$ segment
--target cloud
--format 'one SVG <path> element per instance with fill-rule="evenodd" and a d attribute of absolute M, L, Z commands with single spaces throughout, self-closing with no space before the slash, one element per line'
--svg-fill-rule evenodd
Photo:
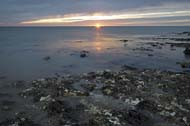
<path fill-rule="evenodd" d="M 74 22 L 89 21 L 110 20 L 116 20 L 131 19 L 135 19 L 144 18 L 142 19 L 149 18 L 169 17 L 182 16 L 190 16 L 190 10 L 188 11 L 177 11 L 163 12 L 159 12 L 139 13 L 131 13 L 113 14 L 104 14 L 106 13 L 101 14 L 101 13 L 90 15 L 79 14 L 74 16 L 73 15 L 69 15 L 64 17 L 53 18 L 41 19 L 36 20 L 28 21 L 21 22 L 21 24 L 40 24 L 47 23 L 45 24 L 52 23 L 70 23 Z"/>
<path fill-rule="evenodd" d="M 96 13 L 101 13 L 103 17 L 98 18 L 106 18 L 103 20 L 109 20 L 110 17 L 112 20 L 119 20 L 121 17 L 125 19 L 127 18 L 120 15 L 123 14 L 132 17 L 130 14 L 134 13 L 135 14 L 142 13 L 142 12 L 147 14 L 150 13 L 156 13 L 157 17 L 159 13 L 164 13 L 165 16 L 167 12 L 188 11 L 190 10 L 189 6 L 190 2 L 189 0 L 133 0 L 0 0 L 0 21 L 4 24 L 11 24 L 20 25 L 20 22 L 26 24 L 26 22 L 36 21 L 36 23 L 43 22 L 50 22 L 67 23 L 75 21 L 76 22 L 86 21 L 86 18 L 91 18 L 94 20 L 99 17 L 92 16 Z M 115 15 L 114 19 L 110 15 Z M 147 17 L 143 14 L 144 18 Z M 72 14 L 78 14 L 73 16 Z M 74 19 L 72 17 L 78 17 Z M 159 16 L 162 17 L 164 16 Z"/>

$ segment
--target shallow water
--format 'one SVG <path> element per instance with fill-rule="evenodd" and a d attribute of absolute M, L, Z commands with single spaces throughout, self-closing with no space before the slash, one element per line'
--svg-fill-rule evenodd
<path fill-rule="evenodd" d="M 184 61 L 189 61 L 190 58 L 183 55 L 184 48 L 173 47 L 176 49 L 172 51 L 170 45 L 166 45 L 161 48 L 157 48 L 145 43 L 152 42 L 158 42 L 162 43 L 169 42 L 176 42 L 169 40 L 155 40 L 151 38 L 164 37 L 173 37 L 186 38 L 189 36 L 186 36 L 175 34 L 181 32 L 188 31 L 190 27 L 103 27 L 99 29 L 91 27 L 1 27 L 0 30 L 0 76 L 5 78 L 3 80 L 29 80 L 52 75 L 56 73 L 64 74 L 67 73 L 77 74 L 85 72 L 95 71 L 105 69 L 110 69 L 115 70 L 126 64 L 132 66 L 140 68 L 153 68 L 165 70 L 180 71 L 185 70 L 175 63 L 177 62 Z M 88 57 L 83 58 L 80 57 L 80 52 L 83 50 L 89 51 Z M 142 47 L 153 50 L 151 51 L 135 49 Z M 47 61 L 42 58 L 50 55 L 50 60 Z M 121 42 L 122 39 L 130 40 L 127 43 Z"/>

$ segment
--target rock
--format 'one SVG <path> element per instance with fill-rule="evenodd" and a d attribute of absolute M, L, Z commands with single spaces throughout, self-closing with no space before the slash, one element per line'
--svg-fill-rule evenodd
<path fill-rule="evenodd" d="M 84 50 L 80 52 L 80 57 L 83 58 L 87 57 L 87 55 L 89 52 Z"/>
<path fill-rule="evenodd" d="M 190 41 L 190 38 L 170 38 L 170 40 L 179 41 Z"/>
<path fill-rule="evenodd" d="M 49 115 L 54 115 L 58 114 L 63 113 L 65 109 L 64 110 L 65 106 L 65 102 L 61 100 L 55 100 L 57 101 L 52 101 L 48 103 L 48 104 L 45 108 Z"/>
<path fill-rule="evenodd" d="M 123 65 L 122 68 L 124 70 L 137 70 L 137 68 L 126 65 Z"/>
<path fill-rule="evenodd" d="M 153 52 L 154 50 L 149 48 L 141 47 L 133 49 L 133 51 L 148 51 Z"/>
<path fill-rule="evenodd" d="M 145 100 L 140 102 L 136 105 L 136 108 L 139 110 L 148 110 L 154 112 L 156 112 L 158 110 L 158 106 L 157 105 L 154 101 L 150 100 Z"/>
<path fill-rule="evenodd" d="M 107 86 L 103 87 L 102 90 L 103 94 L 107 95 L 111 95 L 113 92 L 111 89 L 111 87 Z"/>
<path fill-rule="evenodd" d="M 120 40 L 120 41 L 125 43 L 129 41 L 130 40 L 122 39 L 124 40 Z"/>
<path fill-rule="evenodd" d="M 190 32 L 184 32 L 180 33 L 177 34 L 181 35 L 186 35 L 190 36 Z"/>
<path fill-rule="evenodd" d="M 33 123 L 35 122 L 27 117 L 25 117 L 27 116 L 19 113 L 18 116 L 17 114 L 15 118 L 7 119 L 1 122 L 0 121 L 0 126 L 41 126 L 39 124 Z"/>
<path fill-rule="evenodd" d="M 182 68 L 190 68 L 190 62 L 179 62 L 175 63 L 181 65 Z"/>
<path fill-rule="evenodd" d="M 148 54 L 149 57 L 155 56 L 152 54 Z"/>
<path fill-rule="evenodd" d="M 184 51 L 185 56 L 186 55 L 190 55 L 190 48 L 186 48 Z"/>
<path fill-rule="evenodd" d="M 47 61 L 51 59 L 51 57 L 49 56 L 47 56 L 43 58 L 46 62 Z"/>
<path fill-rule="evenodd" d="M 167 42 L 166 44 L 168 44 L 172 47 L 177 47 L 190 48 L 190 43 L 180 43 L 182 42 L 178 43 Z"/>
<path fill-rule="evenodd" d="M 135 110 L 129 110 L 128 114 L 126 118 L 127 121 L 129 121 L 127 122 L 133 126 L 145 126 L 148 121 L 150 120 L 147 116 Z"/>
<path fill-rule="evenodd" d="M 140 101 L 140 99 L 136 98 L 137 99 L 132 100 L 134 99 L 125 99 L 125 102 L 130 105 L 134 106 L 138 104 Z"/>
<path fill-rule="evenodd" d="M 96 85 L 97 84 L 85 84 L 81 85 L 82 87 L 89 91 L 93 91 L 95 89 Z"/>
<path fill-rule="evenodd" d="M 41 97 L 40 99 L 40 103 L 41 102 L 47 101 L 45 102 L 49 101 L 53 100 L 52 99 L 50 95 L 49 95 L 45 97 Z"/>

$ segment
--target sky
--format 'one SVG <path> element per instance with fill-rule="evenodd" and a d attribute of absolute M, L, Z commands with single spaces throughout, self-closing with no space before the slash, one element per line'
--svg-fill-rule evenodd
<path fill-rule="evenodd" d="M 104 26 L 190 26 L 190 0 L 0 0 L 0 26 L 94 26 L 97 24 Z"/>

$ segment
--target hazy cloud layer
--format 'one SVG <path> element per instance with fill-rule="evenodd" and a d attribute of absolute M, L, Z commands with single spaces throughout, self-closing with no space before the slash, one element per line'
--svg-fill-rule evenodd
<path fill-rule="evenodd" d="M 183 25 L 183 21 L 185 25 L 190 25 L 190 0 L 0 0 L 0 25 L 33 25 L 32 21 L 37 21 L 51 19 L 62 19 L 66 17 L 74 18 L 78 16 L 75 23 L 74 22 L 68 23 L 70 22 L 52 22 L 49 24 L 48 22 L 34 23 L 34 25 L 53 25 L 56 23 L 55 25 L 78 25 L 83 24 L 82 21 L 89 21 L 88 23 L 89 25 L 96 20 L 96 18 L 92 21 L 93 15 L 104 16 L 108 16 L 107 19 L 100 17 L 99 22 L 101 20 L 105 22 L 107 21 L 114 25 L 129 25 L 133 22 L 139 25 L 147 24 L 152 22 L 159 25 L 159 19 L 161 25 L 169 22 L 175 25 Z M 143 16 L 137 19 L 138 13 L 145 14 L 156 13 L 155 15 L 149 16 Z M 108 20 L 113 14 L 117 17 L 112 21 Z M 134 18 L 127 18 L 130 13 L 131 17 L 134 13 Z M 89 16 L 85 20 L 81 16 Z M 176 14 L 176 13 L 182 11 L 186 13 L 180 13 Z M 124 14 L 126 18 L 120 18 Z M 27 24 L 26 22 L 31 22 Z M 160 15 L 157 14 L 160 13 Z"/>

